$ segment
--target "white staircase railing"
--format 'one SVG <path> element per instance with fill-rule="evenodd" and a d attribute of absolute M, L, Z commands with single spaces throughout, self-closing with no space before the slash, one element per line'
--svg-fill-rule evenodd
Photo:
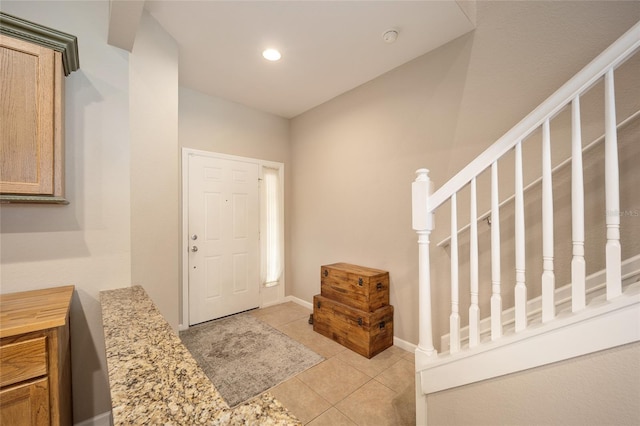
<path fill-rule="evenodd" d="M 419 343 L 416 351 L 417 395 L 417 424 L 426 424 L 425 394 L 450 386 L 457 386 L 603 349 L 603 342 L 583 345 L 577 350 L 561 349 L 532 361 L 507 363 L 480 372 L 475 370 L 464 377 L 451 378 L 456 362 L 460 361 L 460 369 L 470 371 L 468 355 L 473 355 L 478 363 L 474 368 L 497 363 L 482 360 L 484 356 L 494 356 L 500 351 L 513 357 L 518 352 L 508 346 L 533 337 L 544 339 L 545 330 L 555 330 L 555 340 L 566 327 L 572 327 L 574 334 L 580 327 L 575 324 L 587 318 L 603 317 L 616 310 L 616 316 L 632 306 L 631 316 L 620 315 L 621 320 L 637 319 L 640 294 L 624 295 L 622 285 L 620 231 L 619 170 L 614 82 L 614 71 L 640 49 L 640 23 L 638 23 L 520 122 L 435 192 L 427 169 L 420 169 L 412 186 L 413 212 L 413 228 L 418 234 L 419 258 Z M 586 301 L 585 222 L 580 99 L 589 89 L 604 79 L 605 164 L 606 244 L 604 249 L 606 276 L 606 306 L 589 306 Z M 572 317 L 558 316 L 555 298 L 554 227 L 550 123 L 560 112 L 571 107 L 571 214 L 572 218 L 571 303 Z M 528 325 L 525 238 L 525 215 L 522 147 L 528 137 L 538 130 L 542 132 L 542 237 L 541 322 L 533 329 Z M 451 272 L 451 306 L 448 355 L 438 355 L 433 343 L 432 324 L 429 240 L 434 227 L 434 213 L 448 201 L 451 209 L 450 264 Z M 515 284 L 514 325 L 508 337 L 503 329 L 500 235 L 500 200 L 498 190 L 498 160 L 515 149 L 514 197 L 515 201 Z M 481 317 L 478 298 L 478 222 L 476 189 L 478 176 L 490 168 L 491 263 L 490 341 L 481 341 L 480 329 Z M 469 337 L 466 346 L 461 343 L 458 235 L 458 193 L 468 186 L 470 191 L 469 228 L 469 285 L 470 291 L 469 324 L 464 333 Z M 636 324 L 614 339 L 606 337 L 606 345 L 616 345 L 640 340 L 640 327 Z"/>

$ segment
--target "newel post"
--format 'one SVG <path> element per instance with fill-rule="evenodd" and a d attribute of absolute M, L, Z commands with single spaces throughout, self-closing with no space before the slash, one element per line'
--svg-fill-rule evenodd
<path fill-rule="evenodd" d="M 431 182 L 428 174 L 430 170 L 424 169 L 420 169 L 416 171 L 417 176 L 415 180 L 412 184 L 412 226 L 418 235 L 419 257 L 419 338 L 418 349 L 430 356 L 436 354 L 433 344 L 432 332 L 431 303 L 430 270 L 429 249 L 429 237 L 434 225 L 433 220 L 433 213 L 428 211 L 428 199 L 431 193 Z"/>

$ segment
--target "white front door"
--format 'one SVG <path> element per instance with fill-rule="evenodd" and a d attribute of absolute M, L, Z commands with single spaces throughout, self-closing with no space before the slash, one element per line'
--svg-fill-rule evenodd
<path fill-rule="evenodd" d="M 188 234 L 184 237 L 189 239 L 188 267 L 189 291 L 189 325 L 195 324 L 258 307 L 260 302 L 259 231 L 259 165 L 255 163 L 191 154 L 188 161 L 189 174 L 188 191 Z"/>

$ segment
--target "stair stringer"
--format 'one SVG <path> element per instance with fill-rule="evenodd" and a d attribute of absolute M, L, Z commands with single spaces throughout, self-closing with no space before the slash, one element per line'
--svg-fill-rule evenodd
<path fill-rule="evenodd" d="M 416 350 L 416 387 L 419 393 L 428 394 L 493 378 L 576 357 L 630 343 L 640 341 L 640 283 L 635 283 L 628 286 L 622 295 L 611 301 L 604 300 L 604 296 L 595 299 L 584 309 L 577 313 L 561 313 L 553 322 L 546 324 L 538 323 L 518 333 L 509 333 L 496 341 L 485 341 L 473 349 L 466 348 L 455 354 L 444 353 L 430 356 L 419 349 Z"/>
<path fill-rule="evenodd" d="M 585 285 L 587 302 L 588 301 L 606 292 L 606 270 L 602 270 L 587 276 Z M 623 288 L 635 282 L 640 281 L 640 254 L 622 262 L 621 268 L 622 274 L 622 284 Z M 554 298 L 557 312 L 559 313 L 566 309 L 571 309 L 571 283 L 556 289 Z M 542 310 L 542 296 L 527 300 L 527 320 L 529 324 L 540 321 Z M 511 308 L 504 310 L 501 316 L 503 327 L 507 329 L 515 324 L 515 310 L 512 306 Z M 491 336 L 491 317 L 485 317 L 480 322 L 480 336 L 483 341 Z M 460 338 L 462 346 L 468 344 L 469 332 L 468 326 L 460 328 Z M 440 337 L 440 347 L 442 350 L 449 348 L 450 336 L 451 335 L 447 334 Z"/>

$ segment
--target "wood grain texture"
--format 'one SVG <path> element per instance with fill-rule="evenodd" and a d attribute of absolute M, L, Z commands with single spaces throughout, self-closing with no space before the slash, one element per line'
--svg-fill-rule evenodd
<path fill-rule="evenodd" d="M 5 294 L 0 295 L 0 338 L 12 336 L 50 328 L 66 325 L 74 286 L 59 287 L 25 292 Z"/>
<path fill-rule="evenodd" d="M 344 263 L 329 264 L 321 267 L 321 295 L 360 310 L 373 312 L 382 307 L 389 305 L 389 273 L 381 270 Z"/>
<path fill-rule="evenodd" d="M 47 374 L 47 360 L 46 337 L 42 336 L 30 340 L 0 345 L 0 349 L 0 387 L 3 387 Z"/>
<path fill-rule="evenodd" d="M 8 392 L 23 386 L 26 382 L 17 380 L 14 371 L 18 371 L 20 380 L 25 380 L 36 375 L 43 378 L 48 385 L 46 408 L 46 425 L 72 425 L 71 365 L 69 323 L 69 311 L 74 285 L 54 288 L 0 295 L 0 371 L 2 371 L 2 392 Z M 35 401 L 26 402 L 18 399 L 14 402 L 0 403 L 0 414 L 13 419 L 14 408 L 20 406 L 25 410 L 31 409 Z M 38 398 L 37 394 L 23 392 L 22 398 Z M 37 370 L 36 364 L 45 367 Z M 4 381 L 6 372 L 8 379 Z"/>
<path fill-rule="evenodd" d="M 37 157 L 38 146 L 37 123 L 37 98 L 36 94 L 38 73 L 37 57 L 1 45 L 0 50 L 0 72 L 2 77 L 0 85 L 1 113 L 1 120 L 3 124 L 0 130 L 1 140 L 0 151 L 2 166 L 0 173 L 3 182 L 8 181 L 37 182 L 37 168 L 30 165 L 31 161 Z"/>
<path fill-rule="evenodd" d="M 373 312 L 367 312 L 353 308 L 320 295 L 315 295 L 314 299 L 313 330 L 370 359 L 385 349 L 393 345 L 393 306 L 385 306 Z"/>
<path fill-rule="evenodd" d="M 12 194 L 31 194 L 54 195 L 54 144 L 62 142 L 57 139 L 54 129 L 55 67 L 55 59 L 61 60 L 60 56 L 56 56 L 53 50 L 21 40 L 0 35 L 0 120 L 3 124 L 0 128 L 0 192 Z"/>
<path fill-rule="evenodd" d="M 21 426 L 44 426 L 50 424 L 49 413 L 49 391 L 47 378 L 45 377 L 6 389 L 0 390 L 0 424 L 4 425 Z"/>
<path fill-rule="evenodd" d="M 55 377 L 57 385 L 60 391 L 52 394 L 51 406 L 58 408 L 53 411 L 52 419 L 56 421 L 56 414 L 59 425 L 69 425 L 73 424 L 71 381 L 71 361 L 70 332 L 69 325 L 55 329 L 55 336 L 57 343 L 57 358 L 55 361 L 56 367 L 51 369 L 50 378 Z M 67 318 L 67 325 L 69 323 Z"/>
<path fill-rule="evenodd" d="M 62 60 L 62 53 L 56 51 L 54 63 L 54 111 L 53 124 L 54 128 L 53 165 L 53 195 L 57 197 L 63 197 L 65 192 L 65 152 L 64 148 L 65 144 L 65 114 L 65 78 Z"/>
<path fill-rule="evenodd" d="M 50 395 L 50 400 L 51 414 L 50 412 L 51 423 L 55 425 L 72 425 L 72 415 L 71 408 L 72 404 L 71 385 L 69 331 L 69 326 L 63 326 L 61 327 L 53 328 L 47 331 L 49 343 L 49 361 L 50 369 L 48 377 L 51 390 Z"/>

